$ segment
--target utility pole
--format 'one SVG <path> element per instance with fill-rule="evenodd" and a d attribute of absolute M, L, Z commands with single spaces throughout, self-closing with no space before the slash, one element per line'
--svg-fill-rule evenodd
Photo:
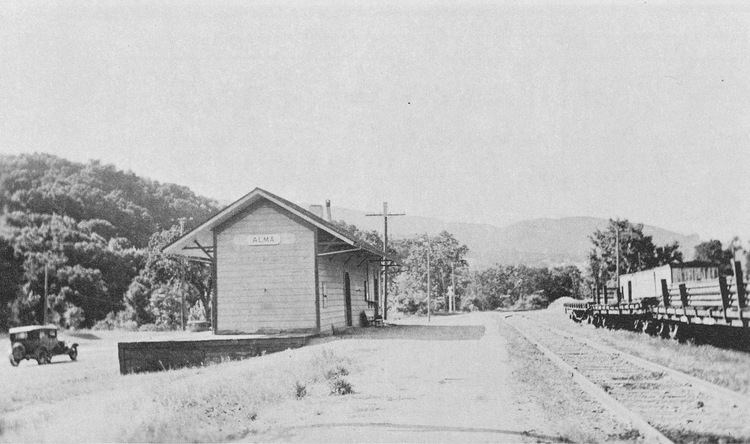
<path fill-rule="evenodd" d="M 619 264 L 620 260 L 619 237 L 619 226 L 616 221 L 615 229 L 616 233 L 616 294 L 618 306 L 620 301 L 620 268 Z"/>
<path fill-rule="evenodd" d="M 455 273 L 455 262 L 451 262 L 452 271 L 451 269 L 452 290 L 451 292 L 449 312 L 451 313 L 455 312 L 456 309 L 455 304 L 456 296 Z"/>
<path fill-rule="evenodd" d="M 430 244 L 428 235 L 425 235 L 427 248 L 426 254 L 427 258 L 427 266 L 426 270 L 427 274 L 427 305 L 428 323 L 430 322 L 431 316 L 431 295 L 430 288 L 431 284 L 430 275 Z"/>
<path fill-rule="evenodd" d="M 181 282 L 180 287 L 181 302 L 180 306 L 181 310 L 180 315 L 180 319 L 181 329 L 185 332 L 185 289 L 183 284 Z M 184 229 L 187 218 L 185 217 L 181 217 L 178 219 L 180 227 L 180 236 L 184 235 Z"/>
<path fill-rule="evenodd" d="M 388 203 L 383 201 L 383 209 L 382 213 L 369 213 L 365 216 L 374 216 L 383 217 L 384 223 L 383 261 L 383 268 L 384 266 L 383 275 L 384 279 L 383 286 L 383 321 L 387 320 L 387 311 L 388 307 L 387 303 L 388 293 L 388 267 L 390 266 L 387 259 L 388 249 L 388 216 L 404 216 L 406 213 L 388 213 Z"/>
<path fill-rule="evenodd" d="M 45 278 L 44 283 L 44 297 L 42 306 L 43 312 L 43 325 L 48 325 L 48 291 L 49 285 L 48 280 L 48 262 L 49 258 L 46 256 L 44 267 Z"/>

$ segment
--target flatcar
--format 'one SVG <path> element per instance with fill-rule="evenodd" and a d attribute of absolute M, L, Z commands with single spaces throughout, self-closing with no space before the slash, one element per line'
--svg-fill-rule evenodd
<path fill-rule="evenodd" d="M 750 321 L 750 309 L 747 305 L 747 289 L 740 261 L 733 262 L 733 276 L 723 276 L 719 271 L 719 265 L 695 261 L 667 265 L 620 276 L 619 286 L 609 286 L 603 291 L 598 291 L 591 301 L 565 304 L 565 311 L 574 322 L 589 322 L 596 327 L 625 328 L 682 340 L 689 335 L 715 328 L 728 327 L 747 328 Z"/>

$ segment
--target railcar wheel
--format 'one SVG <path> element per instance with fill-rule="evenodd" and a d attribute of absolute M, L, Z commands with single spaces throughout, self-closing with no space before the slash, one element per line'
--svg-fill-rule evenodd
<path fill-rule="evenodd" d="M 669 323 L 668 334 L 669 338 L 673 340 L 680 340 L 682 335 L 682 329 L 679 323 L 671 323 L 670 325 Z"/>
<path fill-rule="evenodd" d="M 643 320 L 641 323 L 641 332 L 645 334 L 652 335 L 653 335 L 654 331 L 654 322 L 649 320 Z"/>
<path fill-rule="evenodd" d="M 663 338 L 667 338 L 669 333 L 669 323 L 663 321 L 658 323 L 655 329 L 658 336 Z"/>
<path fill-rule="evenodd" d="M 610 316 L 606 316 L 605 319 L 605 327 L 608 329 L 613 330 L 611 329 L 616 329 L 617 325 L 617 321 L 614 317 Z"/>
<path fill-rule="evenodd" d="M 574 311 L 572 313 L 571 311 L 570 319 L 577 323 L 581 323 L 583 320 L 585 315 L 583 315 Z"/>

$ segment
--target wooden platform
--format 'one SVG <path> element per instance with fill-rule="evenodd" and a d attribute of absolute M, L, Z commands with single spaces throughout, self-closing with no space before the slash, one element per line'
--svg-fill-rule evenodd
<path fill-rule="evenodd" d="M 303 335 L 233 335 L 229 336 L 213 335 L 203 335 L 198 338 L 182 338 L 171 340 L 154 340 L 134 342 L 118 342 L 118 355 L 121 374 L 166 370 L 186 367 L 199 366 L 231 360 L 238 360 L 289 349 L 304 347 L 315 335 L 305 334 Z"/>

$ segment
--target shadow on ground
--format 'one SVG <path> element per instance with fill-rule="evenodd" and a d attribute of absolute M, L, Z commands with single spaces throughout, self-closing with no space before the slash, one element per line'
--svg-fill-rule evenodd
<path fill-rule="evenodd" d="M 90 340 L 97 340 L 101 339 L 101 338 L 89 332 L 75 331 L 67 331 L 63 333 L 67 336 L 83 339 Z"/>
<path fill-rule="evenodd" d="M 666 430 L 659 430 L 671 440 L 677 443 L 691 443 L 695 444 L 712 443 L 729 443 L 748 442 L 746 437 L 710 433 L 700 433 L 687 430 L 677 430 L 670 429 Z"/>
<path fill-rule="evenodd" d="M 383 327 L 352 328 L 336 334 L 342 338 L 385 339 L 429 340 L 443 340 L 447 341 L 458 340 L 477 340 L 484 336 L 486 328 L 482 325 L 454 326 L 436 326 L 414 325 L 388 325 Z"/>
<path fill-rule="evenodd" d="M 294 430 L 324 428 L 322 429 L 335 428 L 356 428 L 360 429 L 371 428 L 386 430 L 392 432 L 433 433 L 455 433 L 476 434 L 491 434 L 522 437 L 527 437 L 535 439 L 539 442 L 551 442 L 568 443 L 572 441 L 564 437 L 537 434 L 529 431 L 521 431 L 490 428 L 464 427 L 412 424 L 399 424 L 384 422 L 363 422 L 361 423 L 324 423 L 291 427 L 285 429 L 280 433 L 281 437 L 290 438 L 288 432 Z"/>

